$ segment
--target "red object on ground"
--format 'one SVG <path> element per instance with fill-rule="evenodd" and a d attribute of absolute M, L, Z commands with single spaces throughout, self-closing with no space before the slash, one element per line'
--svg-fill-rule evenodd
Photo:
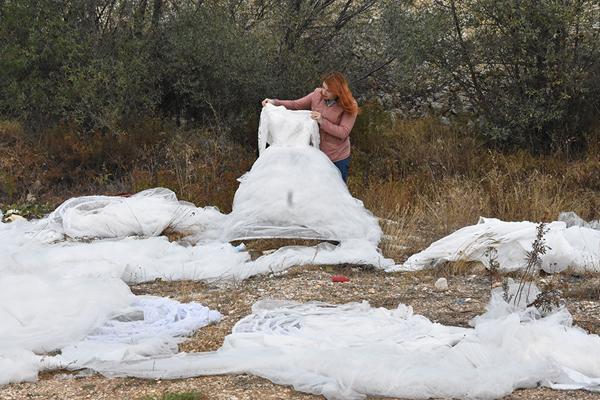
<path fill-rule="evenodd" d="M 332 282 L 348 282 L 351 280 L 347 277 L 342 275 L 333 275 L 331 279 L 332 279 Z"/>

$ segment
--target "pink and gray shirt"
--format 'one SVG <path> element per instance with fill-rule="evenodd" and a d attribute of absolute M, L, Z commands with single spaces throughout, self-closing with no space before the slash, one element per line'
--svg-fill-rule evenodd
<path fill-rule="evenodd" d="M 348 158 L 350 155 L 350 144 L 349 135 L 354 125 L 356 119 L 356 115 L 345 112 L 339 104 L 335 103 L 328 106 L 324 97 L 322 95 L 319 87 L 305 97 L 295 100 L 274 100 L 274 105 L 284 107 L 291 110 L 310 110 L 320 112 L 322 117 L 319 130 L 320 132 L 320 149 L 334 162 Z"/>

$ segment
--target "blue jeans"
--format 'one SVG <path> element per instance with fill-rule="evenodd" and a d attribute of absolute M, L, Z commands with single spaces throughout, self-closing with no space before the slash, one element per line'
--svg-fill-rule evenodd
<path fill-rule="evenodd" d="M 348 181 L 347 180 L 349 172 L 349 166 L 351 158 L 352 157 L 348 157 L 348 158 L 341 160 L 333 162 L 334 164 L 339 170 L 341 172 L 342 178 L 346 183 Z"/>

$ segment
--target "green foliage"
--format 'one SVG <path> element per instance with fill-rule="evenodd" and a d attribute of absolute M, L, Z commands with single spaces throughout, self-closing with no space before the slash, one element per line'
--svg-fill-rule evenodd
<path fill-rule="evenodd" d="M 37 219 L 41 218 L 49 213 L 55 209 L 48 203 L 13 203 L 4 205 L 0 204 L 2 209 L 6 212 L 8 210 L 14 210 L 13 214 L 16 214 L 28 219 Z"/>
<path fill-rule="evenodd" d="M 28 132 L 37 134 L 58 124 L 74 124 L 79 132 L 85 134 L 97 131 L 112 133 L 148 117 L 172 118 L 179 124 L 199 124 L 223 135 L 231 135 L 241 142 L 247 142 L 248 128 L 255 132 L 255 126 L 247 126 L 248 115 L 256 114 L 264 97 L 297 97 L 305 94 L 319 84 L 319 75 L 330 68 L 348 70 L 359 75 L 375 60 L 360 58 L 365 51 L 352 48 L 366 33 L 366 24 L 373 12 L 374 0 L 319 2 L 309 0 L 270 2 L 155 0 L 151 2 L 138 0 L 57 1 L 8 0 L 0 2 L 0 116 L 25 122 Z"/>
<path fill-rule="evenodd" d="M 172 392 L 166 393 L 159 397 L 155 396 L 149 396 L 145 397 L 145 400 L 203 400 L 207 398 L 206 396 L 199 392 L 194 391 L 192 392 Z"/>
<path fill-rule="evenodd" d="M 176 121 L 177 125 L 199 126 L 248 146 L 254 143 L 260 100 L 265 97 L 298 98 L 316 87 L 323 72 L 336 69 L 347 73 L 357 98 L 394 90 L 408 99 L 424 98 L 446 86 L 458 87 L 481 117 L 477 123 L 481 134 L 493 144 L 526 148 L 534 151 L 579 150 L 590 141 L 587 132 L 600 113 L 600 10 L 595 0 L 439 0 L 269 1 L 107 0 L 85 1 L 49 0 L 5 0 L 0 2 L 0 117 L 23 122 L 29 135 L 36 139 L 55 126 L 72 126 L 78 135 L 113 138 L 128 127 L 153 118 Z"/>
<path fill-rule="evenodd" d="M 585 133 L 600 109 L 600 24 L 600 9 L 594 0 L 561 1 L 557 0 L 470 0 L 466 1 L 442 0 L 415 7 L 409 2 L 393 2 L 388 8 L 386 15 L 392 45 L 401 60 L 399 70 L 422 69 L 425 65 L 432 75 L 443 74 L 447 82 L 452 80 L 467 95 L 482 117 L 480 121 L 481 133 L 494 143 L 524 147 L 534 151 L 561 150 L 575 149 L 585 141 Z"/>

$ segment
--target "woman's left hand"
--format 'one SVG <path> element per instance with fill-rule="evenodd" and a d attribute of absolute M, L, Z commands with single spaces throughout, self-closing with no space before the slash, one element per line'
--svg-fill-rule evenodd
<path fill-rule="evenodd" d="M 321 123 L 322 117 L 321 113 L 315 111 L 311 111 L 311 118 L 315 120 L 319 123 Z"/>

